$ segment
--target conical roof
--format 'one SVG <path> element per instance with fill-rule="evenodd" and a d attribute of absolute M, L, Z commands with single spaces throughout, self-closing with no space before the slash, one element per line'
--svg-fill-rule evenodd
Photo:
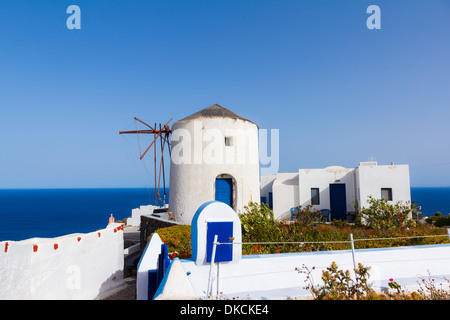
<path fill-rule="evenodd" d="M 214 104 L 197 112 L 178 121 L 176 122 L 188 121 L 200 118 L 227 118 L 238 119 L 246 121 L 253 123 L 255 123 L 243 117 L 238 115 L 230 110 L 225 108 L 218 104 Z"/>

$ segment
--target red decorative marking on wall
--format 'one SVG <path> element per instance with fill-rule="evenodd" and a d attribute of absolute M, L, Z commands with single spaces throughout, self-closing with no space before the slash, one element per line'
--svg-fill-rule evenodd
<path fill-rule="evenodd" d="M 79 243 L 81 239 L 81 237 L 78 237 L 77 240 Z"/>
<path fill-rule="evenodd" d="M 34 244 L 33 247 L 33 252 L 37 252 L 38 248 L 38 245 Z"/>
<path fill-rule="evenodd" d="M 6 241 L 5 246 L 4 252 L 6 253 L 8 250 L 9 243 L 7 242 Z"/>
<path fill-rule="evenodd" d="M 115 228 L 114 231 L 115 234 L 117 232 L 117 228 Z"/>
<path fill-rule="evenodd" d="M 99 233 L 98 231 L 98 237 L 102 236 L 101 235 L 100 231 Z"/>
<path fill-rule="evenodd" d="M 57 250 L 58 248 L 58 244 L 54 244 L 54 250 Z"/>

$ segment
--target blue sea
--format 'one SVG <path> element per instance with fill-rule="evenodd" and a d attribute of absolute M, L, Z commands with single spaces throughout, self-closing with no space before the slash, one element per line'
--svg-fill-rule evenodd
<path fill-rule="evenodd" d="M 7 240 L 17 241 L 34 237 L 55 237 L 73 233 L 86 233 L 105 228 L 112 213 L 117 221 L 131 216 L 131 210 L 142 205 L 154 204 L 154 189 L 138 189 L 0 189 L 0 241 Z M 411 197 L 413 201 L 422 207 L 422 214 L 428 216 L 434 215 L 437 210 L 446 215 L 450 213 L 450 187 L 434 188 L 417 188 L 411 188 Z M 166 189 L 167 198 L 168 202 L 168 189 Z"/>
<path fill-rule="evenodd" d="M 105 228 L 112 213 L 116 221 L 131 216 L 131 210 L 142 205 L 155 204 L 155 189 L 138 188 L 104 189 L 0 189 L 0 241 L 8 240 L 15 241 L 36 237 L 55 237 L 73 233 L 86 233 Z M 168 202 L 168 191 L 166 187 L 167 200 Z M 159 189 L 162 198 L 163 190 Z"/>

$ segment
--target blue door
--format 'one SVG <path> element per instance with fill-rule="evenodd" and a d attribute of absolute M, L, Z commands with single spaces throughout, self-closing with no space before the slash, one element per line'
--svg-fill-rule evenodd
<path fill-rule="evenodd" d="M 215 185 L 215 200 L 218 201 L 223 202 L 230 206 L 231 207 L 233 207 L 232 198 L 232 179 L 230 178 L 216 178 Z"/>
<path fill-rule="evenodd" d="M 330 184 L 330 203 L 331 219 L 343 220 L 347 220 L 346 198 L 345 184 Z"/>
<path fill-rule="evenodd" d="M 268 206 L 269 204 L 269 209 L 273 209 L 273 196 L 272 192 L 269 192 L 269 202 Z"/>
<path fill-rule="evenodd" d="M 224 243 L 228 243 L 232 242 L 233 232 L 233 222 L 208 222 L 207 225 L 207 262 L 211 262 L 213 248 L 214 238 L 215 235 L 218 235 L 218 242 Z M 233 245 L 229 244 L 222 244 L 216 246 L 216 250 L 214 262 L 218 262 L 231 261 L 232 257 Z"/>

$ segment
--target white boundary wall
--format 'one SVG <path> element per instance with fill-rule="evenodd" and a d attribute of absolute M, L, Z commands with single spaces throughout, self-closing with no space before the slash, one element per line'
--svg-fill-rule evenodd
<path fill-rule="evenodd" d="M 306 275 L 294 270 L 305 265 L 310 269 L 316 267 L 312 274 L 316 285 L 322 285 L 321 274 L 334 260 L 341 270 L 350 270 L 354 279 L 352 254 L 351 250 L 329 251 L 243 256 L 241 262 L 234 264 L 220 264 L 213 276 L 216 277 L 219 268 L 219 281 L 215 278 L 213 291 L 214 295 L 219 284 L 219 290 L 226 298 L 255 299 L 307 299 L 311 297 L 311 293 L 304 288 Z M 437 288 L 442 283 L 445 289 L 449 288 L 446 279 L 450 279 L 450 244 L 442 244 L 440 245 L 431 245 L 369 249 L 357 249 L 355 256 L 356 263 L 361 263 L 366 267 L 371 267 L 369 282 L 377 292 L 389 290 L 388 285 L 389 279 L 393 278 L 404 289 L 412 291 L 419 289 L 420 276 L 428 278 L 428 271 L 434 280 Z M 184 274 L 198 298 L 204 298 L 208 283 L 210 265 L 196 265 L 195 261 L 187 259 L 188 260 L 180 260 L 185 272 Z M 175 295 L 179 290 L 191 288 L 183 288 L 175 287 L 160 288 L 168 296 Z M 170 278 L 170 271 L 165 275 Z M 192 299 L 190 295 L 185 299 Z M 164 279 L 161 285 L 165 284 Z"/>
<path fill-rule="evenodd" d="M 63 299 L 67 300 L 78 299 L 95 299 L 106 293 L 123 285 L 124 252 L 123 229 L 123 224 L 113 223 L 104 229 L 84 234 L 74 234 L 53 238 L 33 238 L 21 241 L 0 241 L 0 299 Z"/>

